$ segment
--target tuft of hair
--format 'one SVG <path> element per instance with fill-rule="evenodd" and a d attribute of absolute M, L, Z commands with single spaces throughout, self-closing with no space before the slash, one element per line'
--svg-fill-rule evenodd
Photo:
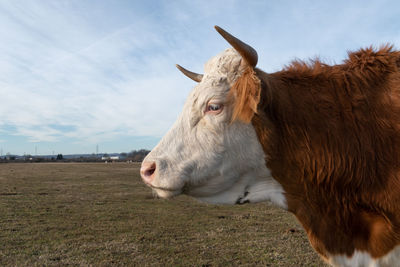
<path fill-rule="evenodd" d="M 259 78 L 257 77 L 253 67 L 247 65 L 241 76 L 237 80 L 232 87 L 230 91 L 230 95 L 233 100 L 233 110 L 232 117 L 231 121 L 239 120 L 246 123 L 250 123 L 255 113 L 257 113 L 257 107 L 260 100 L 261 82 Z"/>

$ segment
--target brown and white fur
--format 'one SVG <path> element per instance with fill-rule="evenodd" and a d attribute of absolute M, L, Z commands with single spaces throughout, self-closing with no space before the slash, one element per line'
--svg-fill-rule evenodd
<path fill-rule="evenodd" d="M 326 261 L 335 266 L 400 266 L 400 79 L 400 52 L 386 46 L 378 50 L 370 48 L 351 53 L 343 64 L 331 66 L 315 61 L 308 63 L 297 61 L 280 71 L 268 74 L 259 69 L 249 65 L 235 49 L 229 49 L 206 62 L 204 76 L 189 96 L 179 118 L 169 131 L 143 162 L 141 172 L 144 181 L 161 197 L 171 197 L 183 193 L 207 202 L 228 204 L 266 201 L 270 201 L 294 214 L 305 229 L 312 246 Z"/>

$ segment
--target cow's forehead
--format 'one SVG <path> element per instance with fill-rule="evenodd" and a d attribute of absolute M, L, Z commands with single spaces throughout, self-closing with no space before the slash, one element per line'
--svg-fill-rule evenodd
<path fill-rule="evenodd" d="M 231 48 L 227 49 L 209 60 L 205 65 L 204 72 L 204 79 L 208 80 L 209 79 L 216 80 L 214 79 L 220 80 L 221 78 L 225 78 L 228 84 L 232 84 L 236 80 L 239 75 L 239 70 L 242 58 L 238 52 L 235 49 Z"/>
<path fill-rule="evenodd" d="M 222 100 L 233 84 L 240 75 L 241 56 L 233 48 L 229 48 L 209 60 L 205 65 L 203 79 L 194 89 L 191 93 L 188 100 L 188 104 L 191 105 L 199 106 L 199 108 L 205 103 L 212 98 L 219 98 Z"/>

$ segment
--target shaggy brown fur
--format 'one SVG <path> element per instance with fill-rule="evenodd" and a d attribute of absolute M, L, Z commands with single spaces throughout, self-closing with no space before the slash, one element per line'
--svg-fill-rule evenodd
<path fill-rule="evenodd" d="M 297 61 L 282 71 L 269 75 L 256 68 L 257 75 L 261 81 L 262 90 L 257 112 L 252 121 L 267 157 L 266 162 L 274 178 L 285 188 L 289 211 L 294 213 L 306 230 L 312 245 L 323 256 L 338 254 L 352 255 L 355 250 L 366 251 L 376 258 L 383 256 L 400 243 L 400 65 L 400 52 L 394 50 L 389 45 L 377 50 L 370 48 L 351 53 L 344 64 L 331 66 L 315 61 L 309 64 Z M 246 112 L 245 118 L 253 117 Z"/>
<path fill-rule="evenodd" d="M 253 68 L 248 65 L 243 72 L 240 77 L 235 83 L 230 91 L 230 98 L 235 100 L 234 107 L 231 121 L 240 120 L 246 123 L 250 123 L 254 115 L 257 111 L 257 106 L 260 100 L 261 87 L 261 83 L 255 72 Z"/>

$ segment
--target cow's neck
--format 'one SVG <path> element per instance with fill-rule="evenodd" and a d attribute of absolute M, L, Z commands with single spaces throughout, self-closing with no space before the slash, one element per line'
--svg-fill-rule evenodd
<path fill-rule="evenodd" d="M 274 179 L 281 184 L 285 191 L 289 211 L 296 216 L 305 229 L 312 245 L 322 256 L 328 258 L 334 255 L 350 256 L 357 251 L 367 252 L 373 259 L 384 256 L 400 243 L 399 205 L 394 203 L 399 203 L 400 185 L 397 178 L 389 179 L 390 176 L 397 175 L 398 170 L 369 166 L 364 163 L 385 164 L 385 166 L 398 166 L 396 157 L 387 156 L 386 163 L 374 158 L 379 151 L 374 151 L 373 138 L 363 140 L 365 145 L 371 142 L 371 148 L 360 147 L 355 131 L 372 129 L 354 129 L 348 132 L 342 130 L 353 126 L 351 119 L 345 118 L 326 117 L 322 122 L 319 113 L 311 106 L 314 101 L 331 101 L 330 97 L 342 97 L 342 95 L 328 95 L 326 99 L 311 99 L 315 97 L 312 93 L 304 96 L 304 92 L 288 91 L 272 92 L 267 87 L 280 86 L 262 76 L 263 88 L 259 112 L 254 117 L 252 122 L 266 155 L 266 163 Z M 280 110 L 269 103 L 271 99 L 275 102 L 299 110 L 290 114 L 294 120 L 282 122 L 278 120 Z M 390 149 L 398 145 L 399 137 L 388 131 L 381 135 L 380 146 Z M 348 103 L 340 103 L 336 106 L 327 106 L 332 110 L 321 110 L 333 116 Z M 329 123 L 336 124 L 339 119 L 341 124 L 337 128 L 327 129 Z M 300 109 L 308 109 L 309 117 L 303 116 L 305 111 Z M 360 126 L 375 127 L 374 122 Z M 372 136 L 380 136 L 378 132 L 370 132 Z M 296 98 L 303 97 L 302 102 L 295 102 Z M 308 120 L 312 122 L 304 126 L 303 120 Z M 287 97 L 292 92 L 299 95 Z M 346 150 L 351 153 L 356 155 L 346 155 Z M 381 177 L 374 177 L 378 171 Z M 397 155 L 392 150 L 387 153 Z M 343 144 L 350 147 L 339 147 Z"/>
<path fill-rule="evenodd" d="M 393 228 L 391 218 L 386 217 L 374 211 L 374 207 L 363 206 L 354 194 L 347 194 L 346 190 L 352 190 L 346 187 L 340 188 L 330 188 L 307 179 L 291 162 L 286 160 L 283 153 L 281 157 L 269 158 L 267 153 L 267 165 L 276 181 L 281 184 L 285 192 L 288 210 L 295 215 L 306 231 L 312 245 L 323 257 L 328 258 L 334 255 L 352 256 L 355 251 L 365 251 L 374 258 L 382 257 L 394 248 L 399 242 L 400 238 Z M 269 139 L 270 130 L 261 126 L 262 120 L 258 114 L 252 121 L 260 140 Z M 269 143 L 261 140 L 262 145 Z M 268 151 L 271 148 L 263 148 Z"/>

